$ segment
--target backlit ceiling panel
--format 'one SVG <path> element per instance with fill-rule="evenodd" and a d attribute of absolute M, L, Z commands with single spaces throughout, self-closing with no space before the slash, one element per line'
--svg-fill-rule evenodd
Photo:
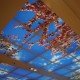
<path fill-rule="evenodd" d="M 60 75 L 71 78 L 69 79 L 72 80 L 76 80 L 79 78 L 80 80 L 80 35 L 78 35 L 58 16 L 53 12 L 40 0 L 28 0 L 19 11 L 18 10 L 15 16 L 6 26 L 1 33 L 0 38 L 0 55 L 6 55 L 11 58 L 22 62 L 26 64 L 27 63 L 34 66 L 36 69 L 30 68 L 34 71 L 33 72 L 26 69 L 20 68 L 19 67 L 10 65 L 6 63 L 1 63 L 0 66 L 0 80 L 59 80 L 56 78 L 44 75 L 37 73 L 37 69 L 40 69 L 44 70 L 48 72 L 54 72 Z"/>

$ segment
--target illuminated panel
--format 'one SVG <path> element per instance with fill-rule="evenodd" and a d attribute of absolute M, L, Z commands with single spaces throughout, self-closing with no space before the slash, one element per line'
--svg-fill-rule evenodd
<path fill-rule="evenodd" d="M 8 23 L 1 33 L 0 38 L 0 54 L 4 54 L 12 58 L 26 63 L 27 62 L 32 65 L 36 67 L 36 68 L 43 69 L 49 72 L 54 72 L 54 71 L 59 74 L 64 76 L 74 78 L 74 75 L 79 74 L 80 74 L 80 65 L 79 67 L 80 61 L 80 35 L 77 35 L 70 27 L 70 26 L 65 23 L 62 19 L 53 12 L 40 0 L 28 0 L 23 6 L 16 14 L 14 18 Z M 16 68 L 11 68 L 14 70 L 8 71 L 9 70 L 4 70 L 4 68 L 1 68 L 0 71 L 0 75 L 2 79 L 15 80 L 17 79 L 22 80 L 27 80 L 31 79 L 40 80 L 56 80 L 52 77 L 50 77 L 44 76 L 40 74 L 27 71 L 22 69 Z M 0 66 L 1 67 L 2 67 L 2 63 Z M 5 64 L 4 64 L 5 66 L 7 65 Z M 14 75 L 17 74 L 19 75 Z M 73 72 L 74 70 L 74 74 Z M 9 66 L 8 67 L 9 69 Z"/>

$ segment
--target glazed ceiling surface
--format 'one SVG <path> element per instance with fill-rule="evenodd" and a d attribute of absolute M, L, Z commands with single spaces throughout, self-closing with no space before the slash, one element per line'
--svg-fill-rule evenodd
<path fill-rule="evenodd" d="M 64 77 L 65 79 L 69 78 L 73 80 L 74 79 L 78 79 L 80 74 L 80 36 L 75 33 L 60 17 L 53 12 L 40 0 L 30 0 L 24 4 L 22 8 L 18 11 L 17 11 L 16 15 L 6 26 L 2 31 L 0 37 L 0 55 L 4 55 L 12 59 L 19 61 L 23 63 L 27 66 L 27 63 L 33 66 L 32 69 L 30 66 L 30 70 L 29 70 L 15 66 L 10 65 L 6 63 L 1 63 L 0 66 L 0 79 L 5 80 L 59 80 L 59 76 Z M 53 74 L 53 76 L 49 75 L 48 76 L 44 74 L 38 73 L 38 69 L 40 69 L 52 74 Z M 58 77 L 54 76 L 54 72 L 55 73 Z"/>

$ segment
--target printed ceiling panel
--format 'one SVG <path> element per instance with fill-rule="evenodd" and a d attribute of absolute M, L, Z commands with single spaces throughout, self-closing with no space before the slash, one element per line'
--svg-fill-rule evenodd
<path fill-rule="evenodd" d="M 76 80 L 79 78 L 80 79 L 80 40 L 80 35 L 77 35 L 70 27 L 70 26 L 65 23 L 56 13 L 51 11 L 49 7 L 40 0 L 28 0 L 16 14 L 14 18 L 10 21 L 2 31 L 0 35 L 0 55 L 6 55 L 11 58 L 17 60 L 26 64 L 27 63 L 35 67 L 35 69 L 33 72 L 26 69 L 27 70 L 18 67 L 16 66 L 12 66 L 8 64 L 2 63 L 0 65 L 0 79 L 3 80 L 59 80 L 59 79 L 49 76 L 44 75 L 37 72 L 36 73 L 37 69 L 41 69 L 46 71 L 49 72 L 58 74 L 65 77 L 69 78 L 73 80 L 75 79 Z M 32 67 L 31 69 L 33 69 Z"/>

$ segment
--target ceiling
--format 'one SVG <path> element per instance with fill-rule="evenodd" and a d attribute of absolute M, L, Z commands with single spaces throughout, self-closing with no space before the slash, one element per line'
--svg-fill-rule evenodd
<path fill-rule="evenodd" d="M 16 8 L 15 13 L 10 12 L 14 15 L 11 17 L 9 17 L 7 21 L 9 20 L 8 25 L 5 19 L 2 20 L 6 22 L 4 23 L 7 24 L 2 31 L 2 32 L 0 35 L 0 79 L 3 80 L 75 80 L 80 79 L 80 35 L 77 35 L 63 19 L 55 13 L 51 11 L 51 9 L 45 4 L 47 4 L 45 1 L 45 3 L 40 0 L 29 0 L 29 2 L 27 2 L 24 4 L 23 4 L 21 8 Z M 56 10 L 55 12 L 57 12 Z M 9 13 L 8 15 L 10 15 Z"/>

